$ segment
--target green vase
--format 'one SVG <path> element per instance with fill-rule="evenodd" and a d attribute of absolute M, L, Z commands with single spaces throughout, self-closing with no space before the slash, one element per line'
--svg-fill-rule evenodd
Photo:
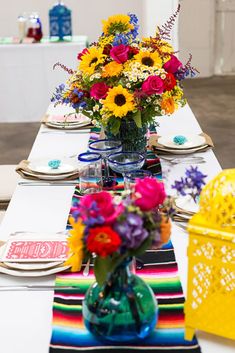
<path fill-rule="evenodd" d="M 122 141 L 123 151 L 130 151 L 144 153 L 146 152 L 147 140 L 147 126 L 146 124 L 144 125 L 140 128 L 138 128 L 134 120 L 132 119 L 122 119 L 119 132 L 115 136 L 110 130 L 108 125 L 105 129 L 105 134 L 107 138 L 112 139 L 118 140 Z"/>
<path fill-rule="evenodd" d="M 146 338 L 152 332 L 156 325 L 158 317 L 158 307 L 156 299 L 152 290 L 141 278 L 129 272 L 128 261 L 119 266 L 111 276 L 108 282 L 101 288 L 96 282 L 89 288 L 83 302 L 83 317 L 86 328 L 101 341 L 124 342 L 129 342 L 140 341 Z"/>

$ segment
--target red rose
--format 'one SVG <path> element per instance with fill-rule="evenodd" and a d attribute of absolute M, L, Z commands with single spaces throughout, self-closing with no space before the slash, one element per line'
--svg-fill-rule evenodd
<path fill-rule="evenodd" d="M 97 100 L 106 98 L 109 87 L 103 82 L 99 82 L 94 84 L 93 84 L 90 91 L 90 96 L 96 99 Z"/>
<path fill-rule="evenodd" d="M 139 53 L 139 49 L 138 48 L 129 46 L 129 55 L 133 56 Z"/>
<path fill-rule="evenodd" d="M 173 74 L 172 73 L 168 73 L 166 76 L 166 78 L 164 80 L 164 89 L 167 91 L 171 91 L 176 85 L 176 80 Z"/>
<path fill-rule="evenodd" d="M 81 59 L 83 55 L 88 53 L 88 49 L 86 48 L 84 48 L 82 52 L 78 53 L 77 58 L 78 60 L 82 60 Z"/>
<path fill-rule="evenodd" d="M 173 73 L 173 74 L 177 72 L 182 65 L 182 64 L 178 59 L 176 56 L 172 55 L 171 56 L 170 60 L 166 62 L 163 66 L 164 69 L 169 73 Z"/>
<path fill-rule="evenodd" d="M 142 91 L 147 95 L 157 94 L 161 94 L 163 92 L 164 88 L 164 82 L 160 77 L 156 76 L 149 76 L 144 82 L 142 85 Z"/>
<path fill-rule="evenodd" d="M 110 51 L 110 55 L 114 60 L 120 64 L 121 64 L 127 61 L 128 60 L 129 46 L 126 46 L 122 44 L 120 44 L 120 45 L 112 47 L 112 49 Z"/>

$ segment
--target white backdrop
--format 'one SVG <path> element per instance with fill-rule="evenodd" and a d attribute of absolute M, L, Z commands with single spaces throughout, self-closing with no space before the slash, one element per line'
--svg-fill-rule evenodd
<path fill-rule="evenodd" d="M 67 75 L 61 71 L 52 72 L 52 67 L 55 62 L 59 61 L 73 68 L 76 66 L 76 57 L 78 52 L 85 46 L 85 41 L 79 45 L 73 44 L 42 44 L 14 45 L 0 45 L 0 122 L 38 121 L 44 113 L 49 103 L 50 97 L 56 85 L 66 81 Z M 73 19 L 73 30 L 74 34 L 85 34 L 90 41 L 94 41 L 101 34 L 101 20 L 113 14 L 130 12 L 136 13 L 140 21 L 140 35 L 154 35 L 157 25 L 162 25 L 177 8 L 178 0 L 118 0 L 81 0 L 77 1 L 71 0 L 64 1 L 68 7 L 72 9 Z M 48 10 L 52 6 L 54 1 L 36 0 L 9 0 L 3 4 L 3 0 L 0 0 L 1 11 L 0 14 L 0 36 L 10 36 L 17 35 L 17 25 L 16 20 L 18 15 L 23 12 L 38 11 L 42 21 L 44 34 L 48 35 Z M 172 32 L 173 44 L 176 51 L 178 47 L 178 27 L 177 22 Z"/>

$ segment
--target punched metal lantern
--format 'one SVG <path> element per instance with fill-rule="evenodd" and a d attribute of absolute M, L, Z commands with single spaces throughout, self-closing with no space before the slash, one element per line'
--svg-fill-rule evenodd
<path fill-rule="evenodd" d="M 66 7 L 60 0 L 58 3 L 54 5 L 52 9 L 49 12 L 50 35 L 50 37 L 58 37 L 62 41 L 64 37 L 68 36 L 72 36 L 72 27 L 71 14 L 71 10 Z"/>
<path fill-rule="evenodd" d="M 185 306 L 185 323 L 186 325 L 185 338 L 191 340 L 196 329 L 201 330 L 235 340 L 235 169 L 229 169 L 221 172 L 211 181 L 204 188 L 200 196 L 200 207 L 199 212 L 192 217 L 188 225 L 189 237 L 188 259 L 189 263 L 188 270 L 188 281 L 187 300 Z"/>

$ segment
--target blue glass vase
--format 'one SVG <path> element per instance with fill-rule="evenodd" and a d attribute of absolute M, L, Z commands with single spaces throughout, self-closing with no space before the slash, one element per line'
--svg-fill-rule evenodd
<path fill-rule="evenodd" d="M 146 338 L 152 332 L 156 325 L 158 317 L 158 307 L 156 299 L 152 290 L 140 277 L 131 273 L 127 261 L 122 264 L 113 272 L 105 285 L 101 287 L 96 283 L 91 285 L 86 294 L 83 304 L 83 317 L 86 328 L 101 341 L 126 342 L 140 341 Z"/>

